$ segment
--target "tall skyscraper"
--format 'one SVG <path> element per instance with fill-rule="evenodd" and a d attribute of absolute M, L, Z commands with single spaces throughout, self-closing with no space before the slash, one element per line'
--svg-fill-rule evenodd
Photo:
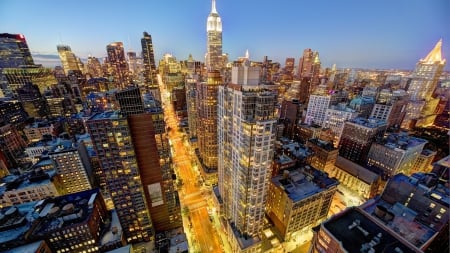
<path fill-rule="evenodd" d="M 144 188 L 139 170 L 136 152 L 134 149 L 130 127 L 126 117 L 118 111 L 110 111 L 102 113 L 98 113 L 94 115 L 86 122 L 88 130 L 94 144 L 94 148 L 97 154 L 102 172 L 107 188 L 112 199 L 122 227 L 124 235 L 128 243 L 149 241 L 153 233 L 153 229 L 148 207 L 146 200 Z"/>
<path fill-rule="evenodd" d="M 127 116 L 128 123 L 138 166 L 140 176 L 153 225 L 155 232 L 162 232 L 177 228 L 182 226 L 181 214 L 178 194 L 174 187 L 174 183 L 172 178 L 171 161 L 169 151 L 169 146 L 161 108 L 156 106 L 150 107 L 144 105 L 144 100 L 138 87 L 130 87 L 115 94 L 121 109 L 121 113 Z"/>
<path fill-rule="evenodd" d="M 206 65 L 208 70 L 219 70 L 223 67 L 222 58 L 222 22 L 220 17 L 216 9 L 216 1 L 212 0 L 212 8 L 210 13 L 207 19 L 207 46 Z"/>
<path fill-rule="evenodd" d="M 442 44 L 442 38 L 429 53 L 425 58 L 420 60 L 417 64 L 410 84 L 407 90 L 408 95 L 410 95 L 410 101 L 406 108 L 406 114 L 402 124 L 402 128 L 409 129 L 415 126 L 426 126 L 431 125 L 436 117 L 434 113 L 436 107 L 439 102 L 437 98 L 432 97 L 446 62 L 446 60 L 442 58 L 441 50 Z"/>
<path fill-rule="evenodd" d="M 0 36 L 0 69 L 7 68 L 15 68 L 24 65 L 35 65 L 32 57 L 24 35 L 20 34 L 14 34 L 2 33 Z"/>
<path fill-rule="evenodd" d="M 141 41 L 142 50 L 142 54 L 144 66 L 144 72 L 145 86 L 153 95 L 155 99 L 161 101 L 161 97 L 158 85 L 157 75 L 157 71 L 156 66 L 154 54 L 152 39 L 151 35 L 144 31 Z"/>
<path fill-rule="evenodd" d="M 71 50 L 70 46 L 66 45 L 58 45 L 57 48 L 58 53 L 62 63 L 64 71 L 67 77 L 68 74 L 69 76 L 69 71 L 76 72 L 81 72 L 81 70 L 79 67 L 79 60 Z"/>
<path fill-rule="evenodd" d="M 277 119 L 276 114 L 276 95 L 259 83 L 260 67 L 250 67 L 248 60 L 244 65 L 232 67 L 232 83 L 219 87 L 218 128 L 218 147 L 219 151 L 218 176 L 219 181 L 218 186 L 223 203 L 223 207 L 221 211 L 228 222 L 227 228 L 233 251 L 239 251 L 259 246 L 260 238 L 264 223 L 264 211 L 267 198 L 275 140 Z"/>
<path fill-rule="evenodd" d="M 106 46 L 108 58 L 107 56 L 108 70 L 109 74 L 113 77 L 117 88 L 123 88 L 127 86 L 129 81 L 129 70 L 125 55 L 124 47 L 122 42 L 114 42 Z"/>
<path fill-rule="evenodd" d="M 222 79 L 219 71 L 208 71 L 207 82 L 199 82 L 197 89 L 197 127 L 198 145 L 202 166 L 208 171 L 217 169 L 217 151 L 218 153 L 217 144 L 217 104 L 218 98 L 217 98 L 219 86 L 222 84 Z"/>
<path fill-rule="evenodd" d="M 103 71 L 99 59 L 95 57 L 89 56 L 87 60 L 86 67 L 86 72 L 91 75 L 92 79 L 93 78 L 103 77 Z"/>
<path fill-rule="evenodd" d="M 197 106 L 197 95 L 198 77 L 188 77 L 185 81 L 186 99 L 187 111 L 188 115 L 188 119 L 189 135 L 190 139 L 197 138 L 197 119 L 198 115 Z"/>

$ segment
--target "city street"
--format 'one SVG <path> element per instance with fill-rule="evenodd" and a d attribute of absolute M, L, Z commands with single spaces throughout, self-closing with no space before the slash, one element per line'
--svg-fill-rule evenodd
<path fill-rule="evenodd" d="M 190 251 L 195 252 L 222 252 L 222 249 L 219 237 L 208 214 L 208 204 L 207 199 L 209 196 L 208 189 L 203 186 L 199 183 L 200 176 L 191 148 L 186 140 L 186 135 L 179 129 L 177 116 L 170 101 L 170 94 L 165 88 L 160 76 L 158 76 L 163 104 L 165 121 L 168 128 L 168 133 L 171 145 L 174 166 L 177 177 L 177 183 L 182 209 L 183 222 L 190 246 Z"/>

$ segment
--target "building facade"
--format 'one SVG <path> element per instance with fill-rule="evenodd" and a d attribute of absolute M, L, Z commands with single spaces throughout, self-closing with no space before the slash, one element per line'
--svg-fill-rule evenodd
<path fill-rule="evenodd" d="M 118 111 L 109 111 L 107 112 L 94 114 L 86 123 L 90 135 L 99 160 L 101 170 L 108 190 L 112 199 L 120 221 L 125 236 L 128 243 L 149 241 L 153 234 L 153 229 L 144 192 L 144 187 L 142 183 L 129 125 L 126 117 Z"/>
<path fill-rule="evenodd" d="M 248 248 L 258 247 L 259 236 L 263 228 L 264 211 L 268 193 L 268 183 L 270 179 L 275 140 L 277 116 L 275 106 L 277 99 L 275 94 L 264 89 L 263 85 L 259 85 L 259 67 L 249 67 L 248 62 L 242 66 L 235 66 L 232 70 L 232 83 L 219 87 L 218 130 L 219 155 L 218 178 L 218 187 L 223 203 L 221 210 L 227 222 L 227 226 L 230 241 L 236 251 L 244 251 Z"/>

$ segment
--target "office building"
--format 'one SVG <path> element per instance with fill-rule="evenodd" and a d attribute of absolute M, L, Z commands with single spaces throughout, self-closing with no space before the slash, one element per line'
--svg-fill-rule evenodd
<path fill-rule="evenodd" d="M 219 87 L 218 104 L 218 122 L 217 126 L 219 150 L 218 185 L 220 197 L 223 201 L 223 205 L 220 209 L 227 221 L 227 229 L 232 250 L 238 252 L 243 251 L 258 250 L 261 245 L 260 235 L 264 225 L 264 211 L 268 193 L 268 183 L 270 179 L 275 140 L 277 118 L 275 105 L 278 98 L 274 93 L 265 89 L 259 82 L 260 67 L 250 67 L 248 61 L 243 64 L 232 68 L 231 84 Z"/>
<path fill-rule="evenodd" d="M 8 167 L 13 168 L 19 164 L 17 159 L 22 153 L 26 147 L 26 143 L 20 134 L 15 126 L 10 124 L 7 124 L 0 127 L 0 151 L 3 155 L 8 166 Z"/>
<path fill-rule="evenodd" d="M 86 123 L 90 135 L 96 152 L 98 157 L 102 174 L 118 215 L 126 241 L 130 243 L 149 241 L 154 234 L 146 200 L 145 193 L 140 174 L 135 150 L 133 145 L 131 131 L 126 117 L 118 111 L 109 111 L 107 112 L 94 114 Z"/>
<path fill-rule="evenodd" d="M 154 54 L 152 39 L 151 35 L 144 31 L 141 41 L 142 50 L 142 54 L 144 66 L 144 74 L 145 86 L 148 91 L 152 93 L 155 99 L 161 101 L 161 96 L 158 83 L 157 74 L 156 64 Z"/>
<path fill-rule="evenodd" d="M 208 70 L 220 70 L 223 68 L 222 53 L 222 22 L 220 17 L 216 9 L 216 1 L 212 0 L 212 4 L 211 11 L 207 19 L 207 24 L 206 28 L 207 32 L 207 45 L 206 62 L 206 66 Z"/>
<path fill-rule="evenodd" d="M 370 115 L 370 118 L 375 118 L 381 120 L 385 120 L 388 128 L 393 126 L 398 127 L 400 126 L 406 113 L 406 108 L 408 101 L 408 97 L 403 90 L 398 90 L 389 92 L 389 99 L 379 99 L 374 106 Z"/>
<path fill-rule="evenodd" d="M 323 172 L 306 165 L 306 166 L 292 170 L 285 170 L 282 174 L 272 178 L 270 183 L 267 204 L 267 213 L 284 240 L 288 241 L 292 238 L 295 238 L 295 233 L 308 230 L 317 225 L 321 222 L 326 219 L 328 212 L 330 208 L 333 196 L 337 189 L 339 182 L 335 179 L 330 178 Z"/>
<path fill-rule="evenodd" d="M 79 68 L 80 65 L 79 60 L 71 50 L 70 46 L 66 45 L 57 45 L 57 50 L 66 76 L 68 76 L 70 72 L 75 73 L 81 73 L 82 71 L 83 70 Z"/>
<path fill-rule="evenodd" d="M 297 74 L 299 79 L 301 80 L 306 77 L 307 78 L 311 78 L 309 79 L 313 80 L 313 85 L 317 85 L 319 80 L 318 77 L 320 73 L 320 68 L 321 66 L 318 51 L 314 52 L 309 48 L 303 50 L 303 55 L 299 60 L 298 70 Z"/>
<path fill-rule="evenodd" d="M 17 100 L 3 100 L 5 101 L 0 101 L 0 115 L 2 115 L 2 119 L 0 119 L 0 126 L 2 126 L 6 124 L 12 124 L 16 126 L 23 125 L 28 118 L 28 115 L 24 109 L 21 103 Z"/>
<path fill-rule="evenodd" d="M 315 168 L 324 171 L 328 173 L 333 170 L 335 162 L 337 158 L 338 154 L 338 149 L 334 147 L 332 142 L 325 141 L 318 138 L 309 139 L 306 143 L 306 145 L 312 152 L 312 156 L 310 164 Z"/>
<path fill-rule="evenodd" d="M 129 85 L 129 69 L 128 64 L 125 57 L 124 47 L 122 42 L 114 42 L 109 44 L 108 44 L 106 48 L 108 57 L 107 58 L 108 73 L 110 77 L 112 77 L 117 88 L 123 88 Z"/>
<path fill-rule="evenodd" d="M 367 154 L 370 148 L 372 143 L 377 139 L 382 138 L 386 129 L 386 125 L 385 121 L 373 119 L 355 118 L 355 119 L 345 122 L 344 128 L 341 137 L 338 147 L 339 147 L 339 155 L 347 159 L 357 163 L 361 165 L 366 162 Z"/>
<path fill-rule="evenodd" d="M 326 114 L 326 112 L 329 107 L 331 103 L 331 95 L 310 95 L 307 108 L 306 116 L 304 122 L 304 123 L 309 124 L 317 124 L 321 126 L 323 125 Z"/>
<path fill-rule="evenodd" d="M 197 90 L 198 82 L 197 78 L 199 77 L 191 76 L 193 77 L 187 77 L 185 83 L 187 112 L 188 118 L 189 136 L 190 140 L 196 140 L 197 138 L 197 128 L 198 116 L 197 107 L 198 109 L 197 102 Z"/>
<path fill-rule="evenodd" d="M 353 109 L 347 107 L 345 103 L 339 103 L 341 104 L 331 106 L 330 108 L 326 109 L 325 113 L 325 117 L 322 126 L 330 129 L 333 135 L 333 144 L 337 147 L 341 137 L 345 122 L 355 118 L 360 114 Z"/>
<path fill-rule="evenodd" d="M 409 129 L 415 126 L 427 126 L 432 125 L 436 116 L 434 112 L 436 102 L 434 101 L 433 94 L 445 65 L 446 60 L 442 58 L 441 48 L 442 46 L 442 38 L 429 53 L 425 58 L 420 60 L 416 65 L 411 82 L 408 87 L 407 92 L 411 100 L 407 107 L 407 112 L 405 118 L 402 123 L 402 128 Z"/>
<path fill-rule="evenodd" d="M 22 66 L 30 65 L 34 65 L 34 62 L 24 35 L 20 34 L 1 33 L 0 36 L 0 70 L 4 68 L 16 68 Z"/>
<path fill-rule="evenodd" d="M 217 126 L 218 116 L 218 91 L 221 84 L 222 86 L 222 79 L 219 71 L 209 71 L 206 82 L 199 82 L 197 88 L 197 126 L 198 146 L 201 163 L 204 171 L 217 170 L 218 156 Z"/>
<path fill-rule="evenodd" d="M 410 171 L 410 174 L 418 173 L 422 172 L 424 173 L 430 173 L 433 167 L 432 164 L 437 153 L 438 152 L 427 149 L 423 149 L 419 156 L 417 158 L 412 167 Z"/>
<path fill-rule="evenodd" d="M 399 133 L 392 133 L 383 139 L 373 143 L 371 146 L 367 156 L 367 164 L 380 169 L 383 173 L 389 177 L 399 173 L 403 173 L 409 175 L 411 170 L 417 159 L 420 155 L 425 145 L 428 141 L 427 140 L 410 136 L 405 132 L 401 132 Z"/>
<path fill-rule="evenodd" d="M 92 189 L 93 180 L 93 172 L 89 160 L 86 148 L 82 143 L 80 144 L 74 143 L 70 140 L 61 140 L 59 145 L 53 148 L 48 154 L 49 158 L 53 160 L 56 168 L 57 178 L 62 182 L 64 189 L 60 194 L 69 194 Z"/>
<path fill-rule="evenodd" d="M 31 83 L 27 83 L 17 90 L 18 99 L 22 104 L 25 110 L 30 117 L 39 118 L 44 118 L 48 116 L 50 112 L 50 109 L 47 102 L 45 98 L 40 91 L 38 85 L 37 85 Z"/>
<path fill-rule="evenodd" d="M 85 68 L 86 68 L 86 73 L 90 75 L 91 77 L 92 78 L 96 78 L 103 77 L 103 71 L 101 65 L 101 64 L 98 58 L 91 56 L 89 56 L 87 60 Z"/>
<path fill-rule="evenodd" d="M 157 106 L 146 106 L 143 98 L 138 87 L 130 87 L 125 90 L 120 91 L 116 93 L 116 97 L 119 103 L 122 114 L 127 116 L 128 124 L 130 132 L 140 176 L 153 226 L 156 233 L 161 232 L 168 231 L 182 226 L 181 217 L 181 209 L 178 194 L 174 187 L 172 176 L 171 160 L 168 141 L 166 133 L 162 108 Z M 149 92 L 146 97 L 150 96 L 153 100 L 153 94 Z"/>

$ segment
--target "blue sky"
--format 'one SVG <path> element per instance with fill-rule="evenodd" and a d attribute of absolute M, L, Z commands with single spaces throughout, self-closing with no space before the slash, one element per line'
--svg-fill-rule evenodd
<path fill-rule="evenodd" d="M 413 69 L 418 59 L 425 57 L 439 39 L 443 38 L 443 56 L 449 59 L 450 51 L 450 16 L 446 11 L 450 10 L 450 0 L 382 0 L 372 1 L 350 0 L 331 1 L 321 0 L 274 0 L 270 1 L 246 0 L 217 0 L 217 9 L 223 21 L 223 51 L 229 54 L 231 60 L 243 55 L 248 48 L 252 60 L 262 60 L 264 55 L 283 64 L 286 57 L 296 57 L 296 63 L 306 47 L 319 51 L 323 67 L 330 67 L 334 62 L 339 67 L 393 68 Z M 49 0 L 29 1 L 1 0 L 0 5 L 0 32 L 21 33 L 26 36 L 30 48 L 35 58 L 43 59 L 38 55 L 56 55 L 56 44 L 68 44 L 77 56 L 84 58 L 90 54 L 97 57 L 106 57 L 106 45 L 115 41 L 122 41 L 127 49 L 140 52 L 140 39 L 144 30 L 152 34 L 157 61 L 166 53 L 172 53 L 178 60 L 187 59 L 190 52 L 196 60 L 202 60 L 206 51 L 206 20 L 211 8 L 211 0 L 129 0 L 125 1 L 87 0 L 75 0 L 55 1 Z M 446 70 L 450 69 L 447 63 Z"/>

